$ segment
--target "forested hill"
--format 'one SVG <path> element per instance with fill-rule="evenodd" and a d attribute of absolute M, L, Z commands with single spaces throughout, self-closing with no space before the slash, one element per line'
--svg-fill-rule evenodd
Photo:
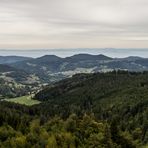
<path fill-rule="evenodd" d="M 0 107 L 0 147 L 15 147 L 19 148 L 20 144 L 23 148 L 28 147 L 32 147 L 75 148 L 80 148 L 84 147 L 89 148 L 93 147 L 100 148 L 144 148 L 148 146 L 148 72 L 139 73 L 120 71 L 114 71 L 109 73 L 79 74 L 75 75 L 71 78 L 63 80 L 47 87 L 38 93 L 34 98 L 42 101 L 41 104 L 30 107 L 23 106 L 16 104 L 4 102 L 1 102 Z"/>
<path fill-rule="evenodd" d="M 62 100 L 62 99 L 67 101 L 69 100 L 75 102 L 82 100 L 89 97 L 91 100 L 96 101 L 104 100 L 104 98 L 109 99 L 112 95 L 118 97 L 118 95 L 122 96 L 126 94 L 127 94 L 127 96 L 124 101 L 128 101 L 130 99 L 126 99 L 130 93 L 132 95 L 134 92 L 136 96 L 137 94 L 138 96 L 138 91 L 145 91 L 148 86 L 148 72 L 143 72 L 135 73 L 137 72 L 119 71 L 115 71 L 111 72 L 105 73 L 83 74 L 77 74 L 72 77 L 58 82 L 52 85 L 47 86 L 47 87 L 38 93 L 36 94 L 35 98 L 44 101 L 58 100 L 58 101 Z"/>
<path fill-rule="evenodd" d="M 0 56 L 0 64 L 8 64 L 12 63 L 19 62 L 32 59 L 33 58 L 19 56 Z"/>
<path fill-rule="evenodd" d="M 10 66 L 2 64 L 0 64 L 0 72 L 5 72 L 16 71 L 16 69 Z"/>
<path fill-rule="evenodd" d="M 76 75 L 69 79 L 64 80 L 57 83 L 53 86 L 48 87 L 36 94 L 35 98 L 45 102 L 43 106 L 42 105 L 43 110 L 48 110 L 49 115 L 58 114 L 65 118 L 69 116 L 72 113 L 76 113 L 77 115 L 81 115 L 85 113 L 94 113 L 98 120 L 106 120 L 111 122 L 115 117 L 117 121 L 120 129 L 124 131 L 128 131 L 134 138 L 143 142 L 148 142 L 148 72 L 140 73 L 117 71 L 108 73 L 84 74 Z M 138 135 L 135 138 L 135 132 Z"/>

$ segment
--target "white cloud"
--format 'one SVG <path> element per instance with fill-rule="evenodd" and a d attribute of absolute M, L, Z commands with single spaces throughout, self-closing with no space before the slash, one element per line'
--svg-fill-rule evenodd
<path fill-rule="evenodd" d="M 148 21 L 148 1 L 146 0 L 79 0 L 24 0 L 0 0 L 0 48 L 57 48 L 62 47 L 66 48 L 71 47 L 71 48 L 76 47 L 133 47 L 137 46 L 144 47 L 148 47 L 147 39 L 148 37 L 148 27 L 147 29 Z"/>

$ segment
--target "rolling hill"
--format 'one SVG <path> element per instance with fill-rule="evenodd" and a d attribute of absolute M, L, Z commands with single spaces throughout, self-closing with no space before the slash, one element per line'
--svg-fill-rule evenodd
<path fill-rule="evenodd" d="M 56 82 L 63 79 L 71 77 L 76 74 L 81 73 L 87 73 L 106 72 L 116 70 L 135 71 L 137 72 L 144 71 L 148 70 L 148 59 L 139 57 L 116 58 L 112 58 L 102 55 L 76 54 L 78 55 L 70 56 L 72 57 L 61 58 L 54 55 L 47 55 L 37 58 L 32 59 L 34 58 L 18 57 L 10 56 L 8 57 L 12 60 L 10 64 L 10 60 L 5 60 L 6 64 L 1 64 L 0 67 L 0 74 L 1 82 L 6 82 L 4 83 L 7 87 L 10 83 L 14 83 L 12 85 L 16 90 L 16 86 L 27 86 L 27 88 L 31 88 L 34 89 L 33 86 L 35 87 L 35 90 L 40 88 L 42 84 L 43 85 L 48 85 L 46 84 L 51 83 Z"/>
<path fill-rule="evenodd" d="M 10 66 L 2 64 L 0 64 L 0 71 L 1 73 L 4 72 L 16 71 L 16 69 Z"/>
<path fill-rule="evenodd" d="M 33 58 L 19 56 L 0 56 L 0 64 L 8 64 L 12 63 L 19 62 L 31 59 Z"/>
<path fill-rule="evenodd" d="M 147 123 L 148 119 L 147 112 L 148 114 L 148 91 L 147 93 L 148 85 L 148 72 L 140 73 L 120 71 L 116 71 L 108 73 L 84 74 L 80 74 L 76 75 L 71 78 L 63 80 L 47 87 L 35 95 L 35 98 L 43 102 L 39 107 L 38 105 L 40 111 L 48 116 L 58 115 L 64 117 L 62 118 L 67 118 L 72 112 L 80 116 L 86 113 L 93 113 L 97 119 L 110 122 L 115 118 L 117 123 L 118 121 L 118 126 L 121 131 L 125 131 L 130 132 L 133 139 L 135 133 L 138 128 L 143 134 L 138 138 L 134 138 L 140 143 L 147 143 L 148 141 L 147 137 L 148 131 Z"/>
<path fill-rule="evenodd" d="M 20 70 L 10 66 L 6 65 L 0 64 L 0 96 L 1 98 L 10 97 L 14 97 L 24 95 L 29 93 L 38 87 L 38 85 L 40 82 L 40 80 L 34 75 L 30 74 L 23 70 Z"/>
<path fill-rule="evenodd" d="M 139 57 L 116 58 L 112 58 L 102 55 L 96 55 L 82 54 L 78 54 L 70 57 L 62 58 L 61 58 L 54 55 L 45 55 L 45 56 L 34 59 L 27 60 L 10 64 L 10 66 L 12 66 L 19 69 L 24 69 L 22 70 L 26 71 L 31 74 L 34 74 L 39 77 L 42 82 L 45 83 L 53 82 L 66 78 L 70 77 L 75 74 L 80 73 L 87 73 L 102 72 L 106 72 L 115 70 L 120 69 L 120 70 L 137 71 L 144 71 L 148 70 L 148 59 Z"/>

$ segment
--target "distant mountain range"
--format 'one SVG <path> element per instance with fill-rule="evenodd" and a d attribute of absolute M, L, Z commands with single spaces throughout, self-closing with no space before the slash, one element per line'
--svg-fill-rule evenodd
<path fill-rule="evenodd" d="M 31 59 L 33 58 L 19 56 L 0 56 L 0 64 L 7 64 L 12 63 L 19 62 Z"/>
<path fill-rule="evenodd" d="M 70 57 L 63 58 L 53 55 L 46 55 L 38 58 L 18 57 L 16 56 L 0 57 L 0 63 L 4 64 L 9 66 L 8 69 L 15 68 L 15 70 L 19 71 L 24 72 L 30 76 L 30 75 L 34 75 L 41 83 L 47 83 L 57 81 L 71 76 L 78 73 L 89 73 L 102 72 L 106 72 L 121 69 L 119 70 L 138 71 L 147 71 L 148 69 L 148 58 L 144 58 L 131 56 L 130 57 L 122 58 L 112 58 L 101 54 L 99 55 L 82 54 L 78 54 Z M 3 69 L 6 68 L 4 65 Z M 16 75 L 17 77 L 17 73 L 15 73 Z"/>

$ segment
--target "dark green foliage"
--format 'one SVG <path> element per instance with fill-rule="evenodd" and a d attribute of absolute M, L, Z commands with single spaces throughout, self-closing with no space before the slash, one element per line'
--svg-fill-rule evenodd
<path fill-rule="evenodd" d="M 56 83 L 39 92 L 35 97 L 44 103 L 30 107 L 28 107 L 11 103 L 1 102 L 0 107 L 0 147 L 22 147 L 33 147 L 66 148 L 79 148 L 83 147 L 90 148 L 134 148 L 148 145 L 148 72 L 139 73 L 120 71 L 114 71 L 109 73 L 83 74 L 76 75 L 71 78 Z"/>
<path fill-rule="evenodd" d="M 148 108 L 148 72 L 139 73 L 122 71 L 114 71 L 109 73 L 85 74 L 76 75 L 69 79 L 64 80 L 57 83 L 53 86 L 50 86 L 39 92 L 35 97 L 40 100 L 46 102 L 37 107 L 41 109 L 46 110 L 45 114 L 52 116 L 52 115 L 57 114 L 63 117 L 63 118 L 67 118 L 71 113 L 76 113 L 79 117 L 85 113 L 92 113 L 100 120 L 107 120 L 111 125 L 113 118 L 117 118 L 118 124 L 117 122 L 118 128 L 124 132 L 128 131 L 133 137 L 137 143 L 148 143 L 143 139 L 147 139 L 147 134 Z M 118 139 L 122 139 L 120 135 Z M 125 139 L 122 140 L 125 141 Z"/>
<path fill-rule="evenodd" d="M 67 148 L 75 148 L 84 147 L 88 148 L 92 147 L 109 148 L 107 147 L 113 148 L 117 146 L 118 147 L 122 147 L 126 144 L 130 147 L 129 142 L 134 148 L 135 144 L 131 140 L 118 143 L 113 139 L 112 140 L 111 133 L 112 135 L 109 125 L 105 122 L 96 120 L 93 116 L 89 115 L 85 115 L 80 118 L 73 114 L 68 119 L 64 120 L 58 117 L 55 117 L 49 120 L 46 123 L 42 124 L 40 123 L 40 119 L 36 119 L 26 120 L 27 124 L 26 126 L 24 122 L 20 123 L 23 124 L 24 132 L 19 127 L 17 128 L 11 126 L 7 124 L 3 124 L 0 128 L 0 146 L 3 147 L 10 147 L 14 148 L 22 146 L 23 148 L 28 147 L 40 147 Z M 16 115 L 14 111 L 13 113 L 14 117 Z"/>

